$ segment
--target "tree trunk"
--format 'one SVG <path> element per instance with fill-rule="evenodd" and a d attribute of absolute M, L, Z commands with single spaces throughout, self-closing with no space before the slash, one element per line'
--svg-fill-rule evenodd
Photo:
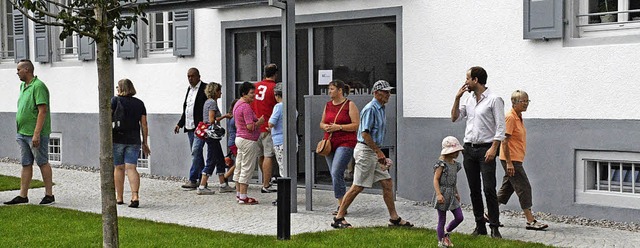
<path fill-rule="evenodd" d="M 116 248 L 119 246 L 118 235 L 118 224 L 114 181 L 114 177 L 112 127 L 111 106 L 110 102 L 111 98 L 114 94 L 113 87 L 114 76 L 113 69 L 113 52 L 112 48 L 113 38 L 113 32 L 112 28 L 107 28 L 109 24 L 105 18 L 106 14 L 100 6 L 96 6 L 94 10 L 98 21 L 100 30 L 99 38 L 96 39 L 97 51 L 98 88 L 99 96 L 99 125 L 100 147 L 100 179 L 102 206 L 103 234 L 103 247 L 111 247 Z"/>

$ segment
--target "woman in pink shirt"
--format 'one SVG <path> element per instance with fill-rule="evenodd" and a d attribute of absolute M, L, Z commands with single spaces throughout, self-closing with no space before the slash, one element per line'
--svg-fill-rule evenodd
<path fill-rule="evenodd" d="M 236 161 L 236 166 L 233 179 L 236 183 L 237 198 L 239 204 L 258 204 L 257 200 L 247 196 L 248 185 L 248 181 L 252 176 L 257 161 L 259 149 L 257 141 L 259 137 L 260 133 L 259 127 L 265 122 L 264 117 L 257 118 L 254 112 L 251 108 L 250 103 L 254 100 L 255 92 L 255 88 L 253 84 L 249 82 L 244 82 L 240 87 L 241 98 L 238 100 L 233 109 L 233 115 L 235 119 L 235 125 L 237 130 L 235 142 L 238 149 Z"/>

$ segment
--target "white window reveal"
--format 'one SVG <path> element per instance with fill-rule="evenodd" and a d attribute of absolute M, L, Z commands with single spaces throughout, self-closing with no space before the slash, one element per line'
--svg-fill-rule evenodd
<path fill-rule="evenodd" d="M 14 38 L 13 15 L 13 8 L 9 0 L 2 0 L 0 3 L 0 19 L 0 60 L 13 60 L 14 56 Z"/>
<path fill-rule="evenodd" d="M 579 37 L 602 37 L 615 36 L 636 35 L 640 34 L 640 0 L 579 0 L 578 11 L 576 18 L 578 20 L 576 26 L 578 30 Z"/>
<path fill-rule="evenodd" d="M 48 149 L 49 163 L 52 164 L 57 164 L 57 165 L 61 164 L 62 158 L 61 160 L 62 154 L 62 137 L 61 133 L 51 133 L 49 139 Z"/>
<path fill-rule="evenodd" d="M 64 40 L 60 41 L 60 45 L 57 49 L 58 55 L 60 59 L 60 60 L 69 59 L 77 59 L 78 55 L 78 47 L 77 43 L 78 39 L 76 34 L 71 35 L 67 36 Z"/>
<path fill-rule="evenodd" d="M 146 37 L 147 41 L 145 43 L 145 51 L 148 55 L 155 54 L 163 54 L 172 53 L 174 44 L 173 43 L 173 26 L 174 18 L 173 12 L 160 12 L 149 14 L 149 23 L 147 32 Z"/>
<path fill-rule="evenodd" d="M 70 59 L 76 59 L 78 55 L 77 35 L 74 33 L 61 40 L 58 39 L 59 34 L 62 32 L 62 27 L 58 27 L 58 34 L 56 37 L 52 37 L 54 41 L 58 41 L 58 45 L 56 48 L 56 54 L 59 60 Z M 63 0 L 59 2 L 66 7 L 72 4 L 73 0 Z"/>
<path fill-rule="evenodd" d="M 577 151 L 576 164 L 576 202 L 586 204 L 611 206 L 629 208 L 638 208 L 640 205 L 640 153 L 631 152 L 589 151 Z"/>

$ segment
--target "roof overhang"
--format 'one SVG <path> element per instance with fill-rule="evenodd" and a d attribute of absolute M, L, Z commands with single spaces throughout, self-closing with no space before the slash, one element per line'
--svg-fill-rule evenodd
<path fill-rule="evenodd" d="M 147 8 L 145 8 L 145 12 L 166 11 L 170 11 L 190 9 L 209 8 L 217 9 L 228 8 L 233 8 L 246 6 L 259 5 L 268 5 L 269 0 L 150 0 Z M 147 2 L 144 0 L 138 0 L 138 2 Z"/>

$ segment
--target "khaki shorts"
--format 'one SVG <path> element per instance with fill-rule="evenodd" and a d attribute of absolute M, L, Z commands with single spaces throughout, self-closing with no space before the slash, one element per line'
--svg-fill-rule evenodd
<path fill-rule="evenodd" d="M 257 142 L 258 142 L 259 149 L 258 152 L 259 156 L 270 157 L 274 157 L 274 147 L 272 137 L 270 132 L 262 132 Z"/>
<path fill-rule="evenodd" d="M 239 183 L 244 184 L 248 184 L 249 179 L 251 179 L 257 163 L 259 153 L 258 152 L 258 147 L 257 142 L 239 137 L 236 137 L 235 141 L 238 148 L 238 153 L 236 159 L 236 167 L 234 173 L 233 180 Z"/>
<path fill-rule="evenodd" d="M 391 179 L 391 176 L 387 170 L 383 171 L 380 166 L 377 160 L 377 156 L 374 150 L 373 150 L 366 145 L 361 143 L 357 143 L 354 151 L 355 167 L 353 183 L 355 185 L 368 188 L 371 188 L 374 182 L 376 182 L 387 179 Z"/>

